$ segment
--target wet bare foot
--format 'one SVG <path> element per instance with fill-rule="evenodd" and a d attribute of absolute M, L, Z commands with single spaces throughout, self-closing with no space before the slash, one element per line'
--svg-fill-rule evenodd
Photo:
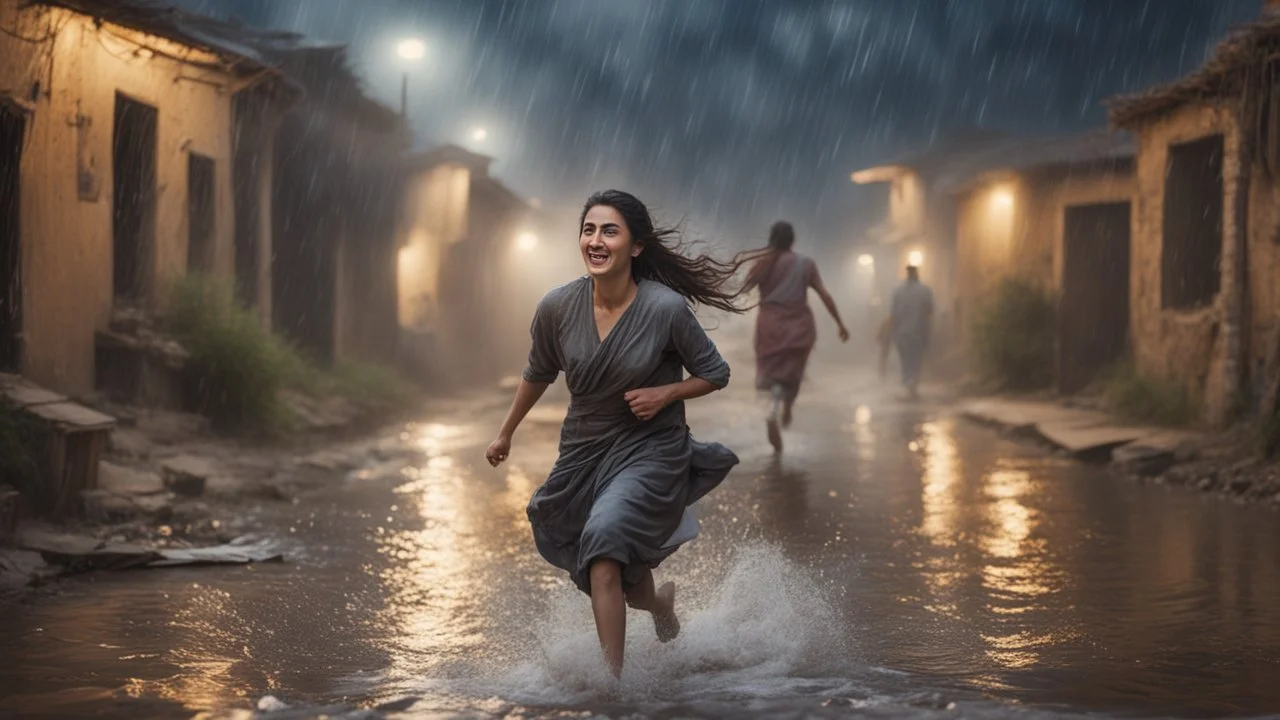
<path fill-rule="evenodd" d="M 680 624 L 674 611 L 675 584 L 669 581 L 656 590 L 655 597 L 659 609 L 654 611 L 653 615 L 657 637 L 660 642 L 665 643 L 672 641 L 677 637 L 680 631 Z"/>
<path fill-rule="evenodd" d="M 781 434 L 777 420 L 770 416 L 767 422 L 767 431 L 769 441 L 776 453 L 781 453 L 783 448 Z"/>

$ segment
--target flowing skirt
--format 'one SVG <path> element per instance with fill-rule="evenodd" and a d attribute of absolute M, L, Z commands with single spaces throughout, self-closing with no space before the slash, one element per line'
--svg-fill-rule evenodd
<path fill-rule="evenodd" d="M 798 307 L 775 304 L 765 304 L 760 307 L 757 319 L 755 336 L 756 370 L 756 388 L 762 391 L 771 391 L 774 386 L 781 386 L 785 398 L 789 403 L 795 400 L 803 380 L 808 360 L 816 341 L 816 326 L 812 312 L 806 304 Z"/>

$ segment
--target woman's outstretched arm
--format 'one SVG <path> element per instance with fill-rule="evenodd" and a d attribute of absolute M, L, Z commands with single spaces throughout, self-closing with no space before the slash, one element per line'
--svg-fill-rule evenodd
<path fill-rule="evenodd" d="M 841 318 L 834 299 L 826 288 L 815 266 L 810 285 L 818 294 L 824 305 L 837 324 L 839 336 L 842 342 L 847 341 L 850 336 Z"/>
<path fill-rule="evenodd" d="M 513 435 L 529 412 L 546 391 L 550 383 L 531 382 L 522 378 L 520 382 L 507 415 L 496 438 L 486 451 L 486 458 L 492 466 L 496 466 L 507 459 Z"/>

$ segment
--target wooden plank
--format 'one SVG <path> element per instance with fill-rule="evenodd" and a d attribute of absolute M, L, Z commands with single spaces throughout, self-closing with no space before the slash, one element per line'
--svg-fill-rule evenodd
<path fill-rule="evenodd" d="M 26 408 L 32 406 L 67 401 L 66 397 L 46 389 L 27 384 L 5 385 L 2 392 L 8 399 L 20 408 Z"/>
<path fill-rule="evenodd" d="M 1152 428 L 1139 428 L 1100 424 L 1049 423 L 1036 427 L 1040 434 L 1055 445 L 1076 454 L 1100 450 L 1125 444 L 1152 434 Z"/>
<path fill-rule="evenodd" d="M 79 432 L 109 430 L 115 427 L 116 421 L 112 417 L 71 402 L 59 402 L 29 407 L 28 411 L 44 420 L 69 426 L 72 432 Z"/>

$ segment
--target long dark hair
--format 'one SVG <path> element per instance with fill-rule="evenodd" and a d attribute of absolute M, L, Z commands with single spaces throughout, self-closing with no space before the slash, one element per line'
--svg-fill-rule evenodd
<path fill-rule="evenodd" d="M 737 301 L 742 291 L 729 288 L 743 264 L 756 255 L 741 254 L 726 263 L 704 253 L 694 255 L 685 253 L 693 244 L 684 240 L 678 228 L 655 226 L 647 207 L 631 194 L 618 190 L 606 190 L 592 194 L 585 204 L 579 222 L 579 230 L 592 207 L 607 206 L 621 214 L 634 241 L 642 245 L 643 251 L 631 261 L 632 276 L 637 281 L 645 279 L 661 283 L 682 296 L 688 301 L 732 313 L 741 313 L 750 308 L 740 306 Z"/>
<path fill-rule="evenodd" d="M 766 277 L 776 264 L 778 259 L 782 254 L 791 250 L 795 240 L 795 232 L 791 223 L 784 221 L 777 221 L 771 226 L 767 244 L 765 248 L 744 254 L 758 261 L 753 264 L 748 274 L 748 283 L 758 283 Z"/>

